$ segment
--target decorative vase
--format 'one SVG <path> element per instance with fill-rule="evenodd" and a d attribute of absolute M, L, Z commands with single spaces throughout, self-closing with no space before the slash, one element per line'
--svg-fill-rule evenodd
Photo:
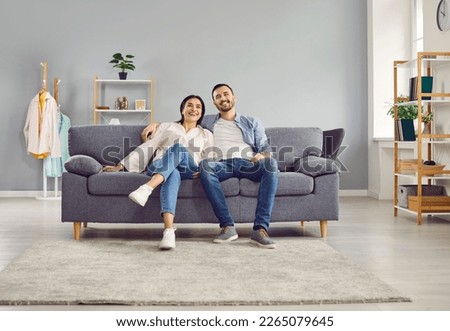
<path fill-rule="evenodd" d="M 122 105 L 121 102 L 120 97 L 116 97 L 115 104 L 115 110 L 121 110 Z"/>
<path fill-rule="evenodd" d="M 121 107 L 122 110 L 128 110 L 128 102 L 127 97 L 123 96 L 122 98 Z"/>
<path fill-rule="evenodd" d="M 422 134 L 428 134 L 432 133 L 430 131 L 430 127 L 429 123 L 425 124 L 427 123 L 423 123 L 424 127 L 423 128 Z"/>
<path fill-rule="evenodd" d="M 127 76 L 127 72 L 119 72 L 119 79 L 122 80 L 126 80 Z"/>

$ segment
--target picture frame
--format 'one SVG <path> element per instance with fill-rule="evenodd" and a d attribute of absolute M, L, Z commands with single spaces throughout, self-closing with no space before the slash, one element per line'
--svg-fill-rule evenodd
<path fill-rule="evenodd" d="M 138 110 L 145 110 L 146 108 L 146 100 L 144 99 L 136 99 L 135 102 L 135 109 Z"/>

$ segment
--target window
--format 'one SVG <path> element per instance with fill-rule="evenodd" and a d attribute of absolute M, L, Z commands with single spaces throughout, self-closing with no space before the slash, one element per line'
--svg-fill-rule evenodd
<path fill-rule="evenodd" d="M 413 0 L 412 13 L 411 18 L 412 16 L 411 24 L 412 24 L 411 28 L 412 34 L 412 44 L 411 51 L 412 49 L 412 54 L 411 58 L 416 58 L 418 52 L 424 51 L 423 50 L 423 0 Z"/>
<path fill-rule="evenodd" d="M 373 74 L 372 79 L 373 87 L 372 85 L 373 127 L 373 138 L 392 138 L 394 133 L 393 122 L 391 118 L 386 114 L 393 100 L 393 61 L 415 59 L 417 56 L 417 52 L 423 51 L 424 46 L 423 25 L 423 6 L 424 0 L 386 1 L 380 1 L 372 0 L 372 32 L 373 36 L 372 45 L 372 64 Z M 399 74 L 405 75 L 405 79 L 400 79 L 400 82 L 404 82 L 404 86 L 400 84 L 399 89 L 400 94 L 404 94 L 408 89 L 408 78 L 415 74 L 411 72 L 403 71 Z"/>

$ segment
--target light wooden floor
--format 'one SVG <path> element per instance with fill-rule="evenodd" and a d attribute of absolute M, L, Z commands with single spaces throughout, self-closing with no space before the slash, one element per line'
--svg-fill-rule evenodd
<path fill-rule="evenodd" d="M 425 217 L 421 226 L 417 226 L 414 215 L 399 212 L 399 217 L 394 218 L 391 201 L 381 201 L 370 198 L 355 198 L 345 197 L 340 199 L 341 203 L 340 222 L 329 222 L 327 243 L 341 253 L 412 299 L 413 303 L 395 303 L 266 307 L 148 307 L 152 310 L 274 310 L 446 310 L 450 310 L 450 220 Z M 35 241 L 43 239 L 72 239 L 72 224 L 61 224 L 60 219 L 60 202 L 36 200 L 32 198 L 0 198 L 0 271 Z M 159 240 L 161 235 L 161 225 L 93 225 L 89 229 L 82 229 L 81 240 L 94 240 L 98 237 L 108 236 L 131 240 L 135 238 L 153 240 Z M 307 223 L 303 229 L 296 223 L 280 223 L 271 225 L 271 235 L 275 242 L 294 237 L 318 237 L 320 232 L 318 222 Z M 216 224 L 200 225 L 178 225 L 177 240 L 208 240 L 216 234 L 218 228 Z M 144 310 L 146 307 L 110 306 L 36 306 L 16 307 L 0 306 L 1 310 Z M 237 225 L 240 237 L 250 236 L 251 231 L 250 225 Z"/>

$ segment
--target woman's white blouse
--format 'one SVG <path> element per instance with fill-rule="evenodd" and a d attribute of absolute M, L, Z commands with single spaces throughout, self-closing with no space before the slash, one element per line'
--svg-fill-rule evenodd
<path fill-rule="evenodd" d="M 186 132 L 185 128 L 179 123 L 166 122 L 160 124 L 153 137 L 139 146 L 126 157 L 121 162 L 128 171 L 133 172 L 140 172 L 144 171 L 148 163 L 153 157 L 153 161 L 160 159 L 169 147 L 176 143 L 182 144 L 190 153 L 195 161 L 198 165 L 202 159 L 207 157 L 208 152 L 212 151 L 214 143 L 213 136 L 210 131 L 199 126 Z"/>

